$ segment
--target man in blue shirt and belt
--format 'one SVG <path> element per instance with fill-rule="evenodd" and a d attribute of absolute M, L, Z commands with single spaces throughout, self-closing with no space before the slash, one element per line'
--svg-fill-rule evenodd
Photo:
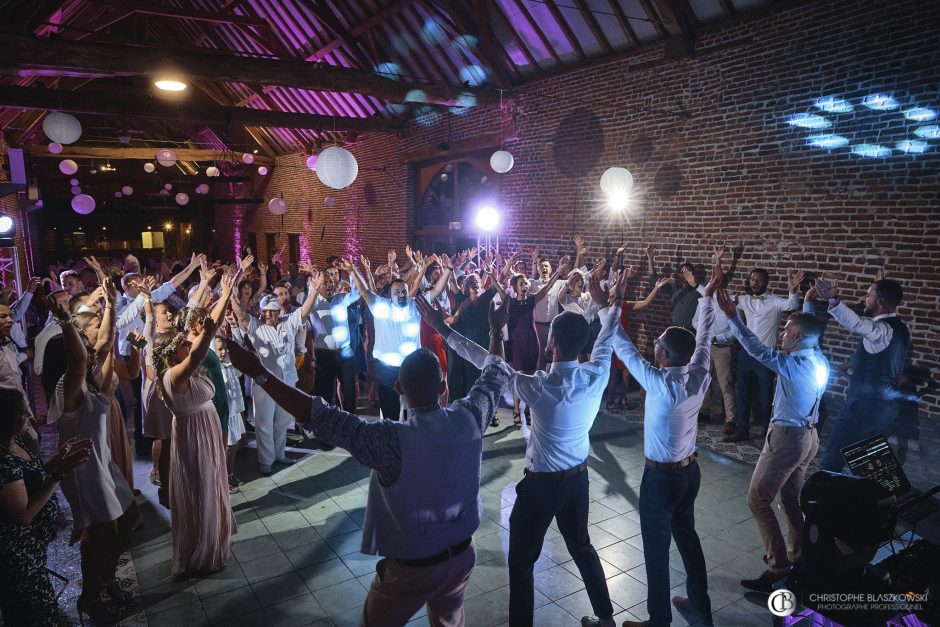
<path fill-rule="evenodd" d="M 717 292 L 717 304 L 727 316 L 733 333 L 747 353 L 777 375 L 772 415 L 764 445 L 753 474 L 748 493 L 748 504 L 754 516 L 765 544 L 768 568 L 757 579 L 740 581 L 742 586 L 751 590 L 770 594 L 774 583 L 786 577 L 792 563 L 799 554 L 804 518 L 799 503 L 799 496 L 808 466 L 818 452 L 819 440 L 816 428 L 820 401 L 828 382 L 829 364 L 817 345 L 825 327 L 813 314 L 802 312 L 791 314 L 780 336 L 780 351 L 767 346 L 738 318 L 736 302 L 723 290 Z M 788 527 L 788 544 L 784 542 L 781 530 L 771 506 L 778 494 Z"/>

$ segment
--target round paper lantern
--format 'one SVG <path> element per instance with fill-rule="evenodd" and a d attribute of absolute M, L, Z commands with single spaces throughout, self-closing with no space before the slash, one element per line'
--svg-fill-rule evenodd
<path fill-rule="evenodd" d="M 199 194 L 207 194 L 209 190 L 209 185 L 204 183 L 199 185 L 195 188 L 195 192 Z"/>
<path fill-rule="evenodd" d="M 57 142 L 51 142 L 48 146 L 48 151 L 52 154 L 59 154 L 64 150 L 61 144 Z"/>
<path fill-rule="evenodd" d="M 633 188 L 633 176 L 627 169 L 620 167 L 611 167 L 604 172 L 600 180 L 600 186 L 603 193 L 610 197 L 621 197 L 630 193 Z"/>
<path fill-rule="evenodd" d="M 269 211 L 276 216 L 284 215 L 287 210 L 287 204 L 284 199 L 279 197 L 275 197 L 270 200 L 268 204 Z"/>
<path fill-rule="evenodd" d="M 491 168 L 498 173 L 506 173 L 514 166 L 514 159 L 512 155 L 509 151 L 500 150 L 493 153 L 490 159 Z"/>
<path fill-rule="evenodd" d="M 67 175 L 71 175 L 76 173 L 78 169 L 77 163 L 73 160 L 69 159 L 65 159 L 59 163 L 59 169 L 62 173 Z"/>
<path fill-rule="evenodd" d="M 173 185 L 171 183 L 167 183 L 163 185 L 164 189 L 168 191 L 173 189 Z"/>
<path fill-rule="evenodd" d="M 162 196 L 169 196 L 169 191 L 165 189 L 161 189 L 160 191 L 159 189 L 159 194 Z"/>
<path fill-rule="evenodd" d="M 123 194 L 123 195 L 128 196 L 132 195 L 134 191 L 132 187 L 128 185 L 124 185 L 121 190 Z"/>
<path fill-rule="evenodd" d="M 70 185 L 73 186 L 78 186 L 79 184 L 79 180 L 75 178 L 74 178 L 70 180 Z"/>
<path fill-rule="evenodd" d="M 175 152 L 169 149 L 161 149 L 156 155 L 156 159 L 159 164 L 166 167 L 170 167 L 176 163 L 177 159 Z"/>
<path fill-rule="evenodd" d="M 259 175 L 263 176 L 267 175 L 268 171 L 268 168 L 264 166 L 260 166 L 257 171 Z"/>
<path fill-rule="evenodd" d="M 317 155 L 310 155 L 306 160 L 306 166 L 310 171 L 316 171 L 317 159 L 318 159 Z"/>
<path fill-rule="evenodd" d="M 146 162 L 143 167 L 146 173 L 152 173 L 155 171 L 155 167 L 153 163 L 150 162 Z"/>
<path fill-rule="evenodd" d="M 446 182 L 448 179 L 448 174 L 446 173 L 442 173 L 440 177 L 443 182 Z"/>
<path fill-rule="evenodd" d="M 114 191 L 114 196 L 119 199 L 123 197 L 123 193 L 120 191 L 116 191 L 115 193 Z"/>
<path fill-rule="evenodd" d="M 244 164 L 252 164 L 254 161 L 254 155 L 250 153 L 244 153 L 241 158 Z"/>
<path fill-rule="evenodd" d="M 209 177 L 217 177 L 220 175 L 220 171 L 218 167 L 214 166 L 209 166 L 206 170 L 206 175 Z"/>
<path fill-rule="evenodd" d="M 181 192 L 176 194 L 175 199 L 176 203 L 180 205 L 186 205 L 189 201 L 189 196 L 185 193 Z"/>
<path fill-rule="evenodd" d="M 318 177 L 323 184 L 334 189 L 344 189 L 354 182 L 358 174 L 358 164 L 353 154 L 343 148 L 334 146 L 324 150 L 317 156 L 316 171 Z"/>
<path fill-rule="evenodd" d="M 324 201 L 326 206 L 331 207 L 335 206 L 336 202 L 335 198 L 331 196 L 327 196 Z"/>
<path fill-rule="evenodd" d="M 71 199 L 71 206 L 75 212 L 84 215 L 92 213 L 96 206 L 95 199 L 86 194 L 78 194 Z"/>
<path fill-rule="evenodd" d="M 77 185 L 73 185 L 70 190 L 73 195 L 77 195 L 82 193 L 81 187 Z"/>
<path fill-rule="evenodd" d="M 72 144 L 80 138 L 82 131 L 81 125 L 77 118 L 69 114 L 60 112 L 51 112 L 43 120 L 43 129 L 47 137 L 54 142 L 61 144 Z"/>

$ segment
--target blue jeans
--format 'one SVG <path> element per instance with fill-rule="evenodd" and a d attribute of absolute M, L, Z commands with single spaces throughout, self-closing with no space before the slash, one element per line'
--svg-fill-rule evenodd
<path fill-rule="evenodd" d="M 539 473 L 528 473 L 516 487 L 517 496 L 510 518 L 510 533 L 508 562 L 510 582 L 510 626 L 515 627 L 530 627 L 533 623 L 534 597 L 534 565 L 541 553 L 545 534 L 553 518 L 580 573 L 595 614 L 599 618 L 612 618 L 613 610 L 603 569 L 588 534 L 588 519 L 589 497 L 587 468 L 570 477 L 547 476 Z"/>
<path fill-rule="evenodd" d="M 694 503 L 701 483 L 701 473 L 698 463 L 694 461 L 688 466 L 678 469 L 645 468 L 640 488 L 639 508 L 648 590 L 647 606 L 651 624 L 655 626 L 671 624 L 669 557 L 671 538 L 675 539 L 687 576 L 687 595 L 693 607 L 703 617 L 711 618 L 711 606 L 707 588 L 706 564 L 700 541 L 694 527 Z"/>
<path fill-rule="evenodd" d="M 757 398 L 758 412 L 763 428 L 767 427 L 771 415 L 773 392 L 773 372 L 741 349 L 738 353 L 738 361 L 736 381 L 736 401 L 735 413 L 737 430 L 749 435 L 752 395 L 756 390 Z"/>
<path fill-rule="evenodd" d="M 836 418 L 821 460 L 821 469 L 836 472 L 841 472 L 845 464 L 841 449 L 880 434 L 888 436 L 900 410 L 900 402 L 867 398 L 865 399 L 847 399 Z"/>

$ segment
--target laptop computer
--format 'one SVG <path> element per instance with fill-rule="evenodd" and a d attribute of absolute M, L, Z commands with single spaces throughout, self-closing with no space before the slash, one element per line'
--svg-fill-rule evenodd
<path fill-rule="evenodd" d="M 940 502 L 932 498 L 913 503 L 923 492 L 913 488 L 900 463 L 885 436 L 878 435 L 841 449 L 845 461 L 853 475 L 873 479 L 894 495 L 898 504 L 898 516 L 910 524 L 918 523 L 918 531 L 925 519 L 940 511 Z"/>

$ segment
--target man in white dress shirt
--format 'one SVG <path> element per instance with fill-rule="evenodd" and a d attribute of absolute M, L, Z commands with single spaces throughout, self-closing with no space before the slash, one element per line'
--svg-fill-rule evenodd
<path fill-rule="evenodd" d="M 275 297 L 265 300 L 261 307 L 261 320 L 245 312 L 235 298 L 231 298 L 232 308 L 241 325 L 247 328 L 251 341 L 267 370 L 289 385 L 295 385 L 298 379 L 295 363 L 295 340 L 298 330 L 311 310 L 323 275 L 311 269 L 308 281 L 306 298 L 301 306 L 293 311 L 284 321 L 279 321 L 282 306 Z M 285 455 L 287 431 L 293 424 L 293 418 L 285 409 L 276 404 L 274 400 L 260 385 L 253 389 L 253 404 L 258 461 L 261 474 L 270 475 L 275 462 L 286 466 L 295 462 Z"/>
<path fill-rule="evenodd" d="M 696 460 L 695 445 L 699 412 L 711 379 L 709 371 L 713 323 L 713 294 L 724 278 L 717 264 L 697 304 L 700 325 L 695 336 L 684 327 L 670 326 L 654 343 L 655 365 L 648 363 L 640 354 L 627 334 L 619 325 L 614 340 L 614 351 L 646 393 L 644 413 L 644 451 L 646 463 L 640 489 L 639 508 L 648 590 L 647 607 L 650 617 L 649 621 L 624 621 L 623 627 L 641 627 L 670 624 L 672 616 L 669 600 L 670 581 L 668 557 L 671 539 L 675 539 L 687 576 L 687 597 L 674 597 L 673 604 L 691 621 L 712 625 L 705 562 L 700 540 L 694 527 L 694 506 L 701 481 L 701 472 Z"/>
<path fill-rule="evenodd" d="M 510 519 L 509 559 L 510 585 L 510 624 L 515 627 L 532 625 L 534 604 L 534 565 L 540 556 L 546 531 L 554 518 L 580 574 L 596 617 L 582 617 L 582 625 L 614 627 L 613 611 L 603 569 L 588 533 L 589 503 L 587 461 L 590 449 L 589 432 L 598 412 L 609 374 L 613 333 L 619 327 L 620 301 L 607 308 L 607 296 L 600 287 L 599 277 L 594 277 L 592 296 L 605 307 L 600 312 L 602 326 L 589 361 L 579 364 L 578 357 L 589 338 L 589 325 L 582 315 L 565 311 L 554 318 L 551 329 L 552 364 L 548 372 L 538 371 L 531 376 L 513 372 L 509 382 L 509 391 L 532 408 L 533 425 L 526 449 L 524 478 L 516 486 L 517 496 Z M 482 368 L 489 353 L 481 346 L 456 334 L 448 336 L 448 345 L 463 358 Z M 491 329 L 491 333 L 500 333 L 501 329 Z"/>
<path fill-rule="evenodd" d="M 794 311 L 801 309 L 799 286 L 803 276 L 802 271 L 788 276 L 788 299 L 768 293 L 769 273 L 764 268 L 757 268 L 749 274 L 750 294 L 738 297 L 738 311 L 744 314 L 747 328 L 751 330 L 765 346 L 774 347 L 783 312 Z M 768 425 L 771 413 L 773 374 L 768 368 L 742 350 L 739 354 L 736 382 L 736 399 L 735 408 L 736 430 L 724 438 L 724 442 L 740 442 L 750 439 L 751 406 L 753 393 L 757 396 L 758 414 L 762 428 Z"/>

